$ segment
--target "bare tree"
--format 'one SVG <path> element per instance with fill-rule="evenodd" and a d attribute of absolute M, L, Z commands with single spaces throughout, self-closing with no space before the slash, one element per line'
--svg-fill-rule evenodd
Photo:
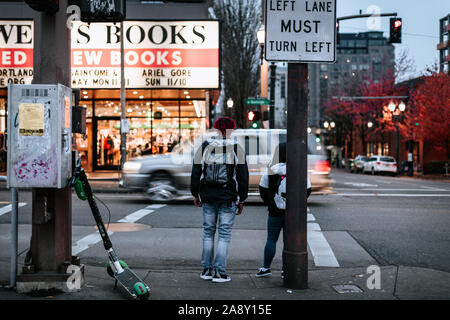
<path fill-rule="evenodd" d="M 256 36 L 257 31 L 260 25 L 261 9 L 260 0 L 214 0 L 213 11 L 215 16 L 221 23 L 221 38 L 222 84 L 224 88 L 226 99 L 230 98 L 235 102 L 232 111 L 226 110 L 236 121 L 238 127 L 242 128 L 246 128 L 247 124 L 245 99 L 249 97 L 256 96 L 258 90 L 259 78 L 259 45 Z"/>
<path fill-rule="evenodd" d="M 394 72 L 394 77 L 396 81 L 398 81 L 404 78 L 409 75 L 413 74 L 416 70 L 415 62 L 413 58 L 410 57 L 408 49 L 405 49 L 398 54 L 395 61 Z"/>

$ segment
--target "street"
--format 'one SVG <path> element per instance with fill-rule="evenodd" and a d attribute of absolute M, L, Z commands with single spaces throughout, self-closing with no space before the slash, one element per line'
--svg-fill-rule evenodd
<path fill-rule="evenodd" d="M 448 250 L 450 243 L 450 185 L 446 182 L 354 174 L 339 170 L 333 170 L 332 175 L 335 194 L 325 195 L 311 195 L 308 202 L 309 269 L 367 267 L 371 265 L 420 267 L 450 272 L 450 257 Z M 201 271 L 200 261 L 202 244 L 202 212 L 188 201 L 168 205 L 150 204 L 140 194 L 126 193 L 98 193 L 97 197 L 109 208 L 110 214 L 102 203 L 98 202 L 105 224 L 109 222 L 109 230 L 113 244 L 120 258 L 134 268 L 143 268 L 153 270 L 176 270 L 180 268 Z M 249 203 L 241 216 L 236 217 L 229 254 L 228 267 L 231 276 L 233 272 L 257 270 L 261 266 L 266 234 L 267 209 L 260 203 Z M 80 256 L 82 264 L 101 267 L 106 264 L 107 258 L 87 202 L 79 200 L 74 193 L 73 204 L 72 253 Z M 19 193 L 19 272 L 29 245 L 31 230 L 31 192 L 23 191 Z M 0 196 L 0 261 L 9 262 L 10 228 L 10 192 L 3 187 Z M 273 266 L 276 274 L 281 268 L 282 241 L 278 241 L 277 253 Z M 8 274 L 0 274 L 0 283 L 8 283 Z"/>

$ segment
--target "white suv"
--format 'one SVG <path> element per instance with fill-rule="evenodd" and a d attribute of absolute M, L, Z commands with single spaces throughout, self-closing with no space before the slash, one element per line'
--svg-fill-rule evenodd
<path fill-rule="evenodd" d="M 363 172 L 364 173 L 369 173 L 373 174 L 380 173 L 388 173 L 394 176 L 397 174 L 397 164 L 395 158 L 388 156 L 372 156 L 364 163 Z"/>

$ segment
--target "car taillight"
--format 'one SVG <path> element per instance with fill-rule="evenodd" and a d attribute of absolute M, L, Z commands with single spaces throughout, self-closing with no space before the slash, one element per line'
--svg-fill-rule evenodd
<path fill-rule="evenodd" d="M 396 167 L 397 165 L 397 163 L 395 163 L 392 165 Z"/>
<path fill-rule="evenodd" d="M 315 171 L 318 172 L 325 173 L 329 173 L 330 169 L 330 164 L 328 160 L 324 161 L 319 161 L 315 163 Z"/>
<path fill-rule="evenodd" d="M 380 165 L 381 165 L 381 162 L 378 162 L 375 164 Z"/>

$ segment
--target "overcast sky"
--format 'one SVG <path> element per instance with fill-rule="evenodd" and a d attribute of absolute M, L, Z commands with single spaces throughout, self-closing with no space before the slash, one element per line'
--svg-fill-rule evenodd
<path fill-rule="evenodd" d="M 394 44 L 396 48 L 396 53 L 408 48 L 410 56 L 414 59 L 416 66 L 416 76 L 422 72 L 429 66 L 433 65 L 439 59 L 437 47 L 439 40 L 439 20 L 450 13 L 450 0 L 429 0 L 425 1 L 419 0 L 337 0 L 337 17 L 359 14 L 360 9 L 364 13 L 368 13 L 369 6 L 378 6 L 382 13 L 398 12 L 398 17 L 402 17 L 403 25 L 402 44 Z M 369 31 L 368 24 L 373 26 L 373 21 L 369 21 L 365 19 L 341 21 L 340 32 L 362 32 Z M 381 17 L 381 31 L 384 31 L 385 38 L 389 36 L 389 17 Z"/>

